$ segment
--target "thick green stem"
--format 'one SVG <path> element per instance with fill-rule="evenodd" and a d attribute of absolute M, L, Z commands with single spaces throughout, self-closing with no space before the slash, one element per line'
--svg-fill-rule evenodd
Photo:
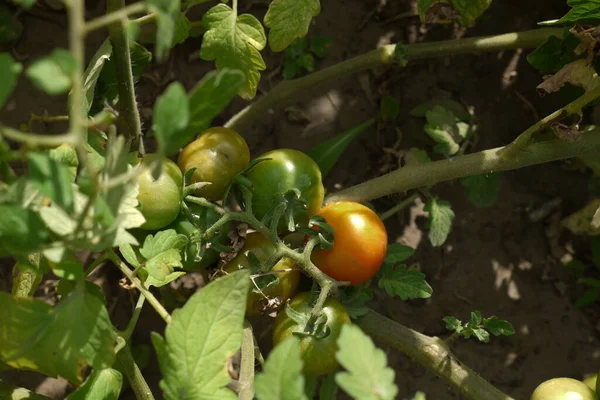
<path fill-rule="evenodd" d="M 469 400 L 514 400 L 499 390 L 462 363 L 453 355 L 443 340 L 436 337 L 430 337 L 403 326 L 370 309 L 365 316 L 357 320 L 357 324 L 366 333 L 375 339 L 393 347 L 406 355 L 440 377 L 456 391 Z"/>
<path fill-rule="evenodd" d="M 254 344 L 254 337 L 252 327 L 247 320 L 244 323 L 244 328 L 242 334 L 241 357 L 241 361 L 239 381 L 239 389 L 238 396 L 239 400 L 252 400 L 254 397 L 254 367 L 255 363 Z"/>
<path fill-rule="evenodd" d="M 551 124 L 567 117 L 571 115 L 580 113 L 582 108 L 596 99 L 600 96 L 600 83 L 597 87 L 585 93 L 577 99 L 560 109 L 542 119 L 522 133 L 510 144 L 502 151 L 502 156 L 505 158 L 510 158 L 516 156 L 529 142 L 533 134 L 534 134 Z"/>
<path fill-rule="evenodd" d="M 135 96 L 134 84 L 132 72 L 129 43 L 123 24 L 123 20 L 118 20 L 108 26 L 115 62 L 119 95 L 119 129 L 121 133 L 125 135 L 130 143 L 130 149 L 144 153 L 141 137 L 141 124 Z M 124 0 L 107 0 L 107 12 L 118 12 L 124 8 Z"/>
<path fill-rule="evenodd" d="M 45 135 L 30 133 L 25 133 L 15 129 L 0 125 L 0 136 L 18 142 L 25 144 L 31 147 L 57 147 L 63 144 L 76 145 L 78 142 L 76 135 L 69 133 L 54 135 Z"/>
<path fill-rule="evenodd" d="M 146 296 L 140 295 L 139 297 L 131 318 L 125 331 L 121 335 L 125 340 L 129 340 L 134 330 L 145 302 Z"/>
<path fill-rule="evenodd" d="M 127 6 L 123 8 L 116 10 L 105 15 L 92 20 L 86 23 L 85 29 L 87 34 L 88 33 L 97 29 L 104 27 L 113 23 L 120 22 L 127 19 L 130 15 L 137 14 L 147 11 L 147 5 L 143 2 L 139 2 Z"/>
<path fill-rule="evenodd" d="M 154 400 L 154 397 L 150 389 L 134 359 L 131 353 L 129 346 L 126 344 L 117 354 L 117 361 L 120 365 L 123 372 L 127 378 L 135 395 L 138 400 Z"/>
<path fill-rule="evenodd" d="M 42 278 L 42 274 L 40 270 L 40 263 L 41 255 L 39 251 L 28 255 L 28 263 L 25 265 L 19 262 L 14 265 L 13 272 L 12 295 L 23 297 L 29 297 L 33 296 Z"/>
<path fill-rule="evenodd" d="M 71 140 L 78 148 L 81 152 L 85 140 L 86 132 L 85 126 L 86 122 L 86 117 L 84 109 L 84 104 L 83 77 L 85 61 L 85 46 L 84 42 L 85 22 L 85 4 L 84 0 L 72 0 L 66 3 L 68 9 L 69 35 L 70 52 L 75 62 L 76 68 L 72 77 L 72 87 L 70 95 L 70 108 L 69 116 Z"/>
<path fill-rule="evenodd" d="M 264 96 L 241 111 L 224 125 L 237 131 L 241 131 L 248 128 L 268 111 L 283 107 L 297 96 L 316 86 L 324 87 L 324 84 L 374 67 L 391 64 L 396 58 L 394 52 L 396 45 L 392 44 L 384 46 L 372 51 L 300 78 L 292 80 L 283 80 Z M 489 52 L 521 48 L 533 48 L 543 43 L 551 36 L 562 36 L 562 30 L 554 27 L 487 37 L 479 37 L 436 42 L 411 44 L 406 46 L 408 52 L 406 56 L 407 61 L 458 54 L 469 53 Z"/>
<path fill-rule="evenodd" d="M 381 214 L 380 218 L 384 221 L 397 213 L 406 207 L 412 204 L 420 195 L 419 193 L 413 193 L 412 195 L 397 204 L 388 210 Z"/>
<path fill-rule="evenodd" d="M 123 273 L 141 293 L 163 319 L 167 324 L 171 322 L 171 316 L 158 300 L 143 284 L 135 275 L 133 271 L 125 264 L 113 250 L 109 250 L 108 256 L 113 262 Z"/>
<path fill-rule="evenodd" d="M 0 399 L 13 399 L 42 400 L 50 400 L 50 398 L 35 393 L 28 390 L 24 388 L 17 387 L 4 382 L 0 380 Z"/>
<path fill-rule="evenodd" d="M 404 167 L 377 178 L 332 194 L 325 199 L 326 204 L 344 200 L 361 202 L 429 185 L 462 177 L 494 172 L 516 169 L 543 163 L 575 157 L 600 156 L 600 128 L 584 133 L 582 139 L 574 143 L 570 143 L 557 139 L 528 145 L 513 158 L 506 158 L 501 155 L 506 146 L 434 162 Z"/>

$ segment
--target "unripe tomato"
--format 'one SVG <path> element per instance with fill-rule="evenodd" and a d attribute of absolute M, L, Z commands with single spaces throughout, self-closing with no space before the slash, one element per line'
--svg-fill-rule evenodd
<path fill-rule="evenodd" d="M 191 168 L 196 168 L 191 178 L 191 183 L 204 182 L 210 182 L 210 184 L 198 190 L 196 194 L 209 200 L 214 201 L 221 200 L 233 177 L 240 172 L 248 165 L 250 158 L 249 149 L 244 139 L 237 133 L 229 128 L 219 127 L 212 127 L 201 133 L 196 140 L 184 147 L 178 158 L 178 166 L 184 173 Z"/>
<path fill-rule="evenodd" d="M 259 158 L 270 158 L 271 160 L 263 161 L 251 168 L 247 175 L 253 186 L 252 208 L 255 216 L 260 220 L 277 205 L 278 196 L 294 188 L 299 189 L 303 198 L 307 200 L 307 208 L 294 214 L 297 223 L 306 224 L 311 216 L 315 214 L 321 207 L 324 197 L 324 190 L 321 173 L 317 164 L 307 155 L 299 151 L 291 149 L 277 149 L 263 154 Z"/>
<path fill-rule="evenodd" d="M 537 387 L 531 396 L 531 400 L 597 400 L 595 392 L 582 382 L 571 378 L 554 378 L 544 382 Z"/>
<path fill-rule="evenodd" d="M 255 285 L 251 283 L 251 289 L 248 295 L 246 311 L 248 315 L 257 316 L 261 315 L 265 311 L 273 311 L 279 308 L 297 289 L 300 274 L 297 265 L 290 259 L 285 257 L 272 267 L 271 272 L 277 272 L 268 278 L 277 278 L 276 282 L 267 280 L 265 287 L 260 287 L 261 283 L 260 278 L 255 279 L 255 283 L 259 286 L 261 292 L 259 292 Z M 247 235 L 245 245 L 232 260 L 220 268 L 227 273 L 232 273 L 240 269 L 245 269 L 250 267 L 249 254 L 251 251 L 261 264 L 268 261 L 271 256 L 275 254 L 276 248 L 265 235 L 258 232 L 252 232 Z M 265 307 L 268 299 L 273 299 L 276 301 L 272 307 Z"/>
<path fill-rule="evenodd" d="M 146 230 L 154 230 L 162 228 L 171 223 L 179 214 L 182 195 L 183 183 L 183 177 L 181 172 L 175 163 L 169 159 L 165 158 L 162 161 L 162 173 L 155 181 L 149 168 L 145 170 L 138 176 L 137 181 L 139 185 L 139 192 L 137 198 L 140 204 L 142 213 L 146 221 L 140 228 Z M 149 165 L 160 155 L 154 154 L 147 154 L 142 159 L 141 164 Z"/>
<path fill-rule="evenodd" d="M 385 259 L 387 248 L 387 231 L 381 219 L 369 208 L 359 203 L 353 202 L 338 202 L 327 205 L 316 214 L 322 216 L 335 231 L 334 244 L 333 248 L 326 250 L 315 250 L 311 257 L 314 264 L 327 275 L 339 281 L 349 281 L 353 285 L 357 285 L 366 281 L 375 275 Z"/>
<path fill-rule="evenodd" d="M 337 342 L 344 324 L 352 323 L 343 305 L 337 300 L 329 297 L 325 302 L 322 310 L 327 318 L 326 324 L 328 333 L 326 337 L 318 338 L 311 335 L 300 337 L 300 349 L 303 362 L 303 373 L 308 376 L 317 376 L 329 374 L 337 369 L 338 365 L 335 355 L 338 349 Z M 273 344 L 275 345 L 294 335 L 294 332 L 302 332 L 304 328 L 288 316 L 282 308 L 275 321 L 274 326 Z M 296 295 L 289 303 L 294 310 L 301 313 L 311 312 L 312 305 L 308 303 L 311 293 L 305 292 Z"/>

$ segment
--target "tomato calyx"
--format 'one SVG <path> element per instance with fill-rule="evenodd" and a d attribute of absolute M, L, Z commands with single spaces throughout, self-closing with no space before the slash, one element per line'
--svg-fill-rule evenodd
<path fill-rule="evenodd" d="M 291 307 L 289 301 L 288 301 L 283 312 L 297 324 L 298 329 L 292 333 L 299 338 L 312 337 L 319 339 L 323 339 L 329 336 L 331 331 L 327 323 L 328 321 L 327 315 L 323 312 L 320 312 L 316 318 L 313 318 L 311 311 L 300 312 Z"/>
<path fill-rule="evenodd" d="M 230 194 L 233 193 L 236 200 L 241 206 L 243 203 L 243 197 L 240 192 L 239 186 L 243 186 L 249 189 L 253 188 L 252 187 L 252 182 L 244 175 L 249 171 L 255 166 L 261 162 L 266 161 L 271 159 L 269 158 L 264 158 L 260 159 L 252 160 L 245 168 L 235 175 L 233 177 L 230 183 L 227 187 L 223 196 L 223 204 L 226 204 Z"/>
<path fill-rule="evenodd" d="M 322 216 L 317 215 L 310 217 L 309 223 L 307 227 L 300 227 L 299 230 L 306 235 L 305 238 L 305 245 L 310 239 L 316 238 L 317 242 L 314 248 L 317 249 L 327 250 L 333 248 L 335 233 L 335 229 L 330 225 L 327 222 Z"/>

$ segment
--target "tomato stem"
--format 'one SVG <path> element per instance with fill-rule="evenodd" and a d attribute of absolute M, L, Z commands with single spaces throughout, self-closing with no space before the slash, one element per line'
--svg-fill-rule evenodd
<path fill-rule="evenodd" d="M 245 319 L 242 334 L 241 356 L 240 375 L 238 380 L 239 384 L 238 398 L 241 400 L 252 400 L 254 397 L 254 375 L 255 353 L 254 337 L 251 324 Z"/>

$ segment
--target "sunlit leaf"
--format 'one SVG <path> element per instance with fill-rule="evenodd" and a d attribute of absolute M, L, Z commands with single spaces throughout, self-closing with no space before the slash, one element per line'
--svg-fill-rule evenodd
<path fill-rule="evenodd" d="M 270 28 L 269 35 L 269 43 L 272 50 L 276 52 L 282 51 L 292 43 L 297 38 L 306 36 L 311 20 L 320 13 L 320 4 L 319 0 L 274 0 L 270 4 L 264 19 L 264 25 Z"/>

